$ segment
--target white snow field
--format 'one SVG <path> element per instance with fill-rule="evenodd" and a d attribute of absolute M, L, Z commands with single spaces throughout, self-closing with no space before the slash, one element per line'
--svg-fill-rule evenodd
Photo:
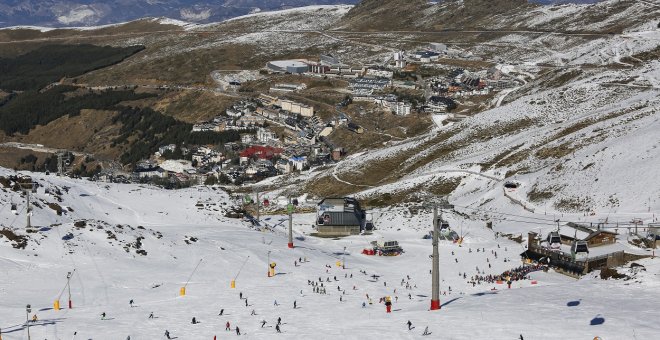
<path fill-rule="evenodd" d="M 338 240 L 309 237 L 315 214 L 294 214 L 295 249 L 287 249 L 284 216 L 262 216 L 269 228 L 260 232 L 243 221 L 222 217 L 231 200 L 225 192 L 204 187 L 173 191 L 137 185 L 106 184 L 29 173 L 41 186 L 32 197 L 41 208 L 34 206 L 32 222 L 40 231 L 25 234 L 24 199 L 8 188 L 0 189 L 0 224 L 18 235 L 30 236 L 26 249 L 15 249 L 7 238 L 0 236 L 0 321 L 3 340 L 27 339 L 25 304 L 30 304 L 39 321 L 29 322 L 32 339 L 133 339 L 164 339 L 165 330 L 178 339 L 224 339 L 236 337 L 235 326 L 240 328 L 243 339 L 369 339 L 376 338 L 407 339 L 426 338 L 421 335 L 427 325 L 433 339 L 518 339 L 521 334 L 527 339 L 655 339 L 660 333 L 658 302 L 660 298 L 660 262 L 654 258 L 637 261 L 647 269 L 618 269 L 632 276 L 630 280 L 601 280 L 596 272 L 578 280 L 555 273 L 532 272 L 530 280 L 515 281 L 509 290 L 505 284 L 467 284 L 478 268 L 486 274 L 498 274 L 521 265 L 522 245 L 496 236 L 480 222 L 464 220 L 458 215 L 446 216 L 454 227 L 466 237 L 462 246 L 442 240 L 440 248 L 441 297 L 442 309 L 430 312 L 430 240 L 421 239 L 430 229 L 431 211 L 412 215 L 402 208 L 374 212 L 378 230 L 371 236 L 353 236 Z M 406 252 L 397 258 L 361 255 L 371 240 L 398 240 Z M 73 209 L 59 217 L 46 204 L 57 200 L 44 192 L 61 190 L 61 206 Z M 73 309 L 67 309 L 66 275 L 75 269 L 71 282 Z M 307 281 L 322 279 L 328 294 L 314 293 Z M 393 297 L 393 313 L 387 314 L 379 297 Z M 267 277 L 268 254 L 277 265 L 275 277 Z M 278 316 L 282 318 L 281 335 L 274 331 Z M 87 219 L 85 227 L 75 227 L 73 221 Z M 536 226 L 524 224 L 516 230 L 536 230 Z M 53 302 L 59 297 L 62 310 L 53 310 Z M 18 215 L 11 213 L 11 202 L 16 203 Z M 188 280 L 185 297 L 178 293 Z M 368 293 L 373 302 L 362 307 Z M 13 172 L 0 169 L 0 176 L 8 176 Z M 335 264 L 345 258 L 345 270 Z M 237 276 L 235 289 L 230 288 L 230 281 Z M 405 323 L 410 320 L 415 328 L 409 331 Z M 232 330 L 225 332 L 225 323 L 230 321 Z M 136 247 L 146 251 L 146 255 L 137 254 Z M 190 324 L 194 316 L 200 324 Z M 293 265 L 301 257 L 304 263 Z"/>

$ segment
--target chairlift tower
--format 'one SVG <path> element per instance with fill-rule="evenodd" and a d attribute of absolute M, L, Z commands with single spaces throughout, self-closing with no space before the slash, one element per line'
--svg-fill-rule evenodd
<path fill-rule="evenodd" d="M 432 245 L 433 243 L 432 268 L 432 289 L 431 310 L 437 310 L 441 308 L 439 297 L 440 296 L 439 289 L 439 253 L 438 249 L 439 237 L 439 220 L 442 220 L 442 213 L 443 209 L 452 209 L 455 207 L 445 202 L 446 203 L 436 204 L 433 207 L 433 238 Z M 440 218 L 438 218 L 438 210 L 440 210 Z"/>
<path fill-rule="evenodd" d="M 289 198 L 287 207 L 288 215 L 288 248 L 294 248 L 292 232 L 292 217 L 294 209 L 294 207 L 292 203 L 290 196 Z"/>
<path fill-rule="evenodd" d="M 57 176 L 62 176 L 64 171 L 63 170 L 63 154 L 62 152 L 58 152 L 57 155 Z"/>
<path fill-rule="evenodd" d="M 28 183 L 20 183 L 21 188 L 26 195 L 26 228 L 31 228 L 31 211 L 32 211 L 30 203 L 30 194 L 33 188 L 34 188 L 34 184 L 35 183 L 32 182 Z"/>

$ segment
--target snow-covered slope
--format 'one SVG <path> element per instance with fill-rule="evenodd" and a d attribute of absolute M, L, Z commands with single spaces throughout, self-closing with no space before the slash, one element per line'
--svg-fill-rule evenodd
<path fill-rule="evenodd" d="M 30 237 L 25 249 L 15 249 L 5 236 L 0 236 L 0 260 L 3 279 L 0 283 L 0 323 L 3 339 L 25 339 L 25 304 L 30 304 L 39 321 L 29 323 L 32 338 L 70 339 L 161 339 L 166 329 L 178 339 L 206 339 L 236 336 L 224 330 L 227 321 L 249 339 L 291 338 L 362 339 L 371 337 L 418 338 L 424 329 L 449 339 L 516 338 L 522 333 L 526 339 L 602 338 L 606 339 L 651 338 L 660 330 L 651 320 L 660 316 L 654 299 L 660 297 L 657 260 L 641 260 L 647 271 L 623 269 L 633 278 L 627 281 L 603 281 L 593 275 L 578 281 L 554 273 L 532 272 L 529 280 L 514 281 L 511 290 L 496 282 L 471 285 L 470 276 L 496 274 L 520 266 L 519 253 L 525 249 L 518 243 L 497 237 L 480 223 L 452 215 L 445 216 L 465 238 L 463 245 L 441 242 L 441 311 L 429 312 L 431 242 L 420 237 L 429 230 L 431 211 L 411 212 L 404 208 L 373 211 L 379 229 L 372 236 L 354 236 L 340 240 L 320 239 L 310 236 L 313 214 L 294 214 L 295 250 L 288 249 L 282 216 L 265 216 L 264 221 L 269 227 L 260 232 L 242 221 L 222 217 L 232 202 L 224 192 L 204 187 L 174 191 L 136 185 L 106 184 L 31 174 L 41 186 L 32 197 L 42 209 L 34 205 L 33 223 L 39 231 L 25 233 L 23 216 L 10 213 L 10 202 L 16 203 L 19 213 L 26 206 L 17 193 L 5 188 L 0 193 L 0 223 L 17 235 Z M 375 257 L 359 254 L 371 240 L 399 240 L 406 253 L 397 257 Z M 72 309 L 67 309 L 66 274 L 75 269 L 71 282 Z M 379 298 L 391 295 L 394 303 L 393 313 L 387 314 Z M 68 212 L 60 217 L 43 204 L 56 202 Z M 327 294 L 315 293 L 309 283 L 321 279 Z M 267 278 L 267 260 L 277 263 L 277 276 Z M 282 335 L 274 331 L 278 316 L 282 318 Z M 63 309 L 56 312 L 51 306 L 58 297 Z M 409 319 L 416 328 L 409 331 L 405 325 Z M 345 261 L 346 270 L 336 266 L 337 261 Z M 186 296 L 179 296 L 181 286 L 186 286 Z M 12 171 L 0 170 L 0 176 L 9 176 Z M 230 280 L 236 279 L 236 289 L 230 288 Z M 201 324 L 190 324 L 194 316 Z M 646 318 L 637 317 L 643 309 Z"/>

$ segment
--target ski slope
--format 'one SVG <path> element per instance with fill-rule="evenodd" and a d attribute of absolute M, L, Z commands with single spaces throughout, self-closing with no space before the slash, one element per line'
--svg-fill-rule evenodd
<path fill-rule="evenodd" d="M 515 281 L 510 290 L 503 284 L 467 284 L 477 267 L 486 274 L 496 274 L 521 265 L 519 254 L 524 250 L 521 244 L 497 237 L 480 223 L 452 215 L 446 216 L 457 231 L 466 237 L 462 246 L 444 241 L 440 247 L 441 299 L 442 309 L 430 312 L 430 240 L 421 239 L 430 229 L 431 211 L 413 214 L 404 209 L 386 209 L 373 212 L 379 229 L 371 236 L 353 236 L 338 240 L 309 237 L 315 214 L 294 214 L 295 249 L 287 249 L 284 216 L 264 216 L 264 223 L 273 227 L 260 232 L 244 221 L 223 217 L 225 208 L 233 203 L 225 192 L 204 187 L 173 191 L 135 185 L 108 184 L 31 174 L 42 186 L 33 197 L 37 202 L 54 200 L 43 189 L 69 187 L 68 193 L 62 192 L 60 204 L 73 210 L 59 217 L 47 207 L 34 209 L 33 224 L 43 228 L 31 234 L 26 249 L 14 249 L 6 239 L 0 236 L 0 325 L 4 340 L 26 339 L 25 305 L 30 303 L 39 320 L 31 323 L 30 334 L 35 339 L 139 339 L 163 339 L 165 330 L 178 339 L 224 339 L 236 336 L 235 327 L 239 326 L 244 339 L 302 338 L 329 339 L 361 339 L 385 336 L 396 339 L 418 339 L 427 325 L 434 339 L 516 339 L 521 333 L 525 339 L 618 339 L 651 338 L 660 333 L 660 326 L 650 321 L 660 316 L 657 309 L 659 261 L 652 259 L 640 261 L 647 269 L 628 281 L 604 280 L 593 276 L 577 280 L 554 273 L 532 272 L 532 280 Z M 21 211 L 24 201 L 7 189 L 0 191 L 0 224 L 25 236 L 24 216 L 15 216 L 6 205 L 13 200 Z M 359 253 L 373 240 L 398 240 L 406 252 L 398 257 L 365 256 Z M 74 309 L 52 310 L 53 303 L 58 297 L 62 307 L 67 304 L 66 274 L 75 269 L 70 285 Z M 314 293 L 307 281 L 322 279 L 328 294 Z M 393 313 L 387 314 L 379 297 L 393 297 Z M 277 264 L 275 277 L 267 277 L 268 258 Z M 138 237 L 147 256 L 137 254 L 135 246 Z M 276 318 L 282 317 L 282 334 L 275 333 Z M 73 226 L 80 219 L 87 220 L 85 228 Z M 186 285 L 186 296 L 179 296 L 179 289 Z M 226 321 L 231 323 L 232 332 L 224 331 Z M 230 281 L 236 277 L 236 289 L 230 289 Z M 405 323 L 410 320 L 415 328 L 409 331 Z M 10 170 L 0 170 L 0 176 L 10 175 Z M 345 260 L 345 270 L 335 264 Z M 191 325 L 192 316 L 201 323 Z M 466 272 L 467 280 L 458 274 Z M 368 304 L 367 293 L 374 304 Z"/>

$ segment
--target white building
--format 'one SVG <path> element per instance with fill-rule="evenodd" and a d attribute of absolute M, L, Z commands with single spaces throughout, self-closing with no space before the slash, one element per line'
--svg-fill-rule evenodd
<path fill-rule="evenodd" d="M 260 142 L 266 143 L 273 140 L 278 140 L 277 135 L 272 131 L 264 128 L 260 128 L 257 130 L 256 137 Z"/>
<path fill-rule="evenodd" d="M 292 101 L 283 99 L 279 101 L 283 110 L 302 115 L 304 117 L 312 117 L 314 114 L 314 107 Z"/>

